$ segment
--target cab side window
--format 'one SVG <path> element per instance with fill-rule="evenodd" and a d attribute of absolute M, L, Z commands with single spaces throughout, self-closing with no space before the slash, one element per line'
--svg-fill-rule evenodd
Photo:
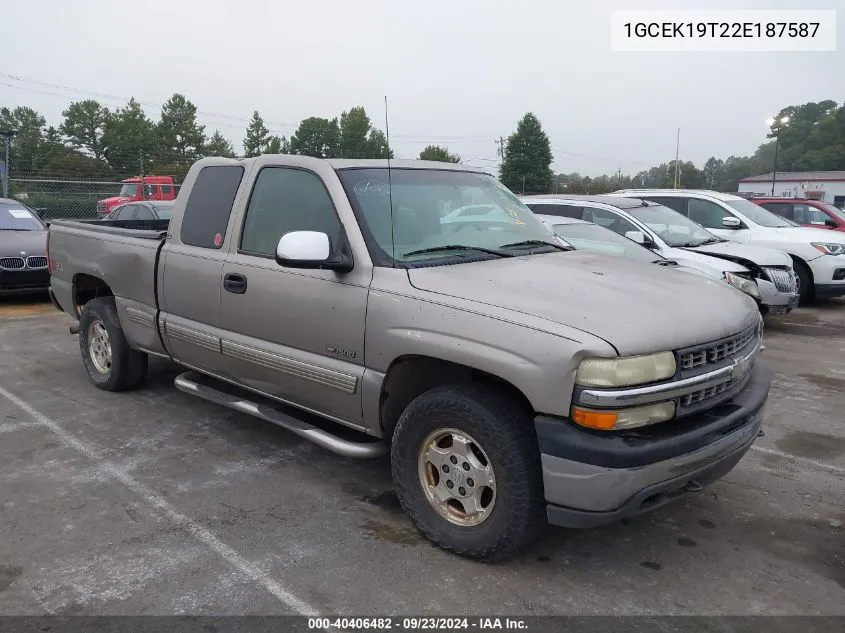
<path fill-rule="evenodd" d="M 688 200 L 688 218 L 707 229 L 719 229 L 724 228 L 723 218 L 733 215 L 715 203 L 705 200 L 692 198 Z"/>
<path fill-rule="evenodd" d="M 116 212 L 112 216 L 112 220 L 130 220 L 134 219 L 135 215 L 135 210 L 137 205 L 130 204 L 126 204 L 118 208 Z"/>
<path fill-rule="evenodd" d="M 147 206 L 143 205 L 137 205 L 137 209 L 135 219 L 140 220 L 151 220 L 156 219 L 152 212 Z"/>
<path fill-rule="evenodd" d="M 825 213 L 820 210 L 806 204 L 800 204 L 796 203 L 794 206 L 794 215 L 792 219 L 800 224 L 824 224 L 828 217 Z"/>
<path fill-rule="evenodd" d="M 254 185 L 247 209 L 241 236 L 240 251 L 246 254 L 269 257 L 274 257 L 279 240 L 284 234 L 294 231 L 316 231 L 326 233 L 334 248 L 341 234 L 341 224 L 328 191 L 320 178 L 312 172 L 300 169 L 277 167 L 266 167 L 261 170 Z"/>

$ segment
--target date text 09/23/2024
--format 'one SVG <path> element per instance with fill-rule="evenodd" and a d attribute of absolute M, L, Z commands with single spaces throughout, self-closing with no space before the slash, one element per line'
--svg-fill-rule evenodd
<path fill-rule="evenodd" d="M 519 618 L 503 617 L 383 617 L 323 618 L 308 618 L 308 628 L 314 630 L 400 630 L 424 630 L 435 631 L 458 630 L 523 630 L 527 628 L 525 620 Z"/>

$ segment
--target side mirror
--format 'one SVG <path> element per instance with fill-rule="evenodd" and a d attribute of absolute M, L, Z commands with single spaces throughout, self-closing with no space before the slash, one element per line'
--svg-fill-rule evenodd
<path fill-rule="evenodd" d="M 722 223 L 724 227 L 734 229 L 739 229 L 742 225 L 741 221 L 737 218 L 732 216 L 727 216 L 722 218 Z"/>
<path fill-rule="evenodd" d="M 328 269 L 346 273 L 352 269 L 352 263 L 350 258 L 342 254 L 332 256 L 331 245 L 328 235 L 322 232 L 310 231 L 294 231 L 284 234 L 279 240 L 276 251 L 276 260 L 278 264 L 288 267 L 310 269 Z"/>
<path fill-rule="evenodd" d="M 624 236 L 629 239 L 642 245 L 646 244 L 646 238 L 644 233 L 640 231 L 627 231 Z"/>
<path fill-rule="evenodd" d="M 824 225 L 831 228 L 835 228 L 834 229 L 839 227 L 839 224 L 834 220 L 829 218 L 825 220 Z"/>

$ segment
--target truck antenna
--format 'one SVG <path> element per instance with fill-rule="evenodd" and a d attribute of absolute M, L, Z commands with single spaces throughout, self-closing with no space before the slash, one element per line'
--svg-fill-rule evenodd
<path fill-rule="evenodd" d="M 395 265 L 395 239 L 394 220 L 392 196 L 392 183 L 391 174 L 390 153 L 391 155 L 389 136 L 389 129 L 388 110 L 387 95 L 384 96 L 385 112 L 385 126 L 387 167 L 388 179 L 390 213 L 391 235 L 392 258 L 394 267 Z"/>

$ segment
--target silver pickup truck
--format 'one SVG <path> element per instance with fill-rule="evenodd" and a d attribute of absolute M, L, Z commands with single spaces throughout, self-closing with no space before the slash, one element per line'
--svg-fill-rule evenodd
<path fill-rule="evenodd" d="M 56 307 L 75 317 L 83 363 L 95 386 L 113 391 L 138 387 L 145 381 L 148 355 L 167 357 L 186 368 L 174 381 L 179 390 L 282 426 L 342 456 L 373 457 L 389 453 L 393 479 L 402 506 L 421 533 L 442 547 L 483 561 L 507 557 L 530 545 L 547 523 L 571 527 L 594 526 L 642 513 L 722 477 L 738 463 L 759 434 L 771 376 L 756 358 L 762 347 L 762 322 L 755 301 L 722 283 L 638 262 L 568 248 L 494 177 L 465 166 L 417 161 L 354 161 L 276 155 L 247 159 L 203 159 L 191 167 L 168 221 L 52 222 L 48 242 L 51 294 Z M 504 213 L 498 222 L 441 221 L 448 211 L 466 204 L 496 205 Z"/>

